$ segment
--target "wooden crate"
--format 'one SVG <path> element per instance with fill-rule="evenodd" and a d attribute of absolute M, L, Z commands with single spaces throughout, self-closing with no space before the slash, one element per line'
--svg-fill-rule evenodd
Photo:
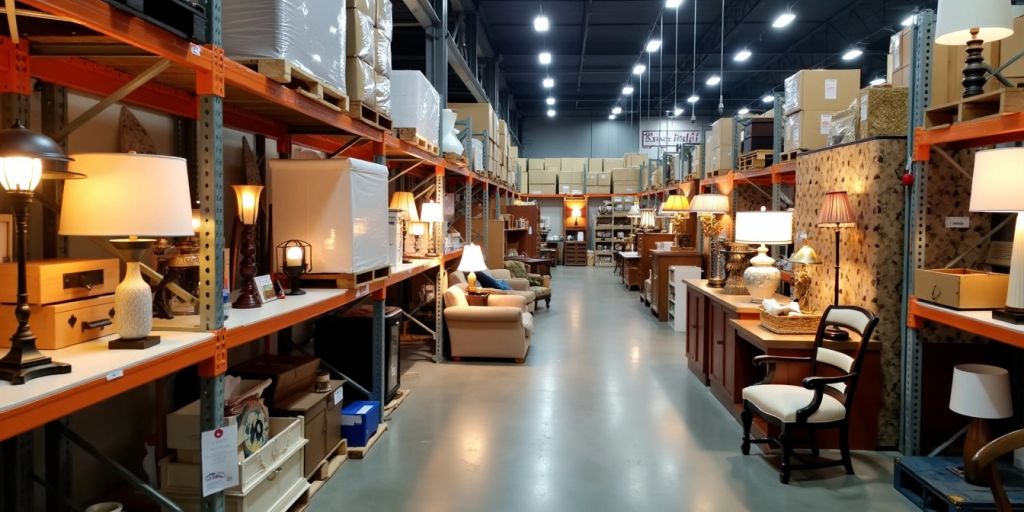
<path fill-rule="evenodd" d="M 415 128 L 394 128 L 393 131 L 396 137 L 402 140 L 413 144 L 433 154 L 438 154 L 438 146 L 429 142 L 426 138 L 419 134 Z"/>
<path fill-rule="evenodd" d="M 382 421 L 374 435 L 369 438 L 365 446 L 359 447 L 348 447 L 348 457 L 354 459 L 363 459 L 369 451 L 376 443 L 388 428 L 388 423 Z"/>
<path fill-rule="evenodd" d="M 287 85 L 299 93 L 309 98 L 317 101 L 338 112 L 349 110 L 349 100 L 346 94 L 330 84 L 283 59 L 243 59 L 240 63 L 277 82 Z"/>
<path fill-rule="evenodd" d="M 944 127 L 957 122 L 964 122 L 982 119 L 1007 113 L 1018 112 L 1024 112 L 1024 88 L 1004 88 L 997 90 L 961 99 L 957 101 L 929 108 L 925 112 L 925 128 L 930 129 Z"/>
<path fill-rule="evenodd" d="M 738 170 L 743 170 L 758 169 L 767 167 L 771 165 L 773 160 L 773 150 L 756 150 L 739 156 Z"/>
<path fill-rule="evenodd" d="M 361 101 L 356 100 L 352 100 L 349 105 L 348 112 L 350 116 L 360 119 L 368 124 L 376 126 L 384 130 L 392 130 L 393 126 L 391 118 L 369 105 Z"/>
<path fill-rule="evenodd" d="M 357 273 L 312 273 L 303 275 L 302 279 L 304 283 L 342 289 L 351 289 L 377 281 L 382 279 L 386 279 L 390 274 L 390 267 L 386 266 Z"/>
<path fill-rule="evenodd" d="M 977 486 L 966 483 L 963 478 L 953 473 L 949 468 L 963 466 L 962 457 L 903 457 L 895 460 L 893 482 L 894 488 L 923 510 L 950 512 L 996 512 L 991 490 L 986 486 Z M 1024 472 L 1007 464 L 999 463 L 999 470 L 1009 499 L 1015 510 L 1024 505 Z"/>

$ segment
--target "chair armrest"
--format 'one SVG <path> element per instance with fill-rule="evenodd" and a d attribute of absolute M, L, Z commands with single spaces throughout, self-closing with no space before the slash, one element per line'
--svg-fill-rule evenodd
<path fill-rule="evenodd" d="M 810 363 L 812 359 L 807 356 L 783 356 L 762 355 L 754 357 L 752 361 L 754 365 L 763 365 L 767 367 L 766 374 L 763 380 L 754 384 L 756 385 L 772 383 L 774 379 L 775 365 L 780 362 L 799 362 Z"/>
<path fill-rule="evenodd" d="M 487 307 L 512 307 L 520 309 L 524 308 L 526 305 L 526 300 L 522 295 L 506 294 L 490 294 L 487 299 Z"/>
<path fill-rule="evenodd" d="M 533 279 L 541 283 L 540 286 L 547 287 L 545 288 L 550 288 L 551 276 L 546 274 L 544 275 L 533 273 L 529 274 L 528 273 L 529 279 Z"/>
<path fill-rule="evenodd" d="M 529 291 L 530 284 L 528 279 L 520 278 L 510 278 L 505 280 L 513 290 L 518 291 Z"/>
<path fill-rule="evenodd" d="M 857 373 L 850 373 L 845 375 L 824 377 L 822 376 L 812 376 L 804 378 L 802 382 L 803 387 L 810 389 L 821 389 L 825 386 L 831 384 L 843 383 L 854 378 Z"/>
<path fill-rule="evenodd" d="M 475 306 L 455 306 L 444 309 L 444 313 L 448 321 L 461 322 L 504 323 L 521 322 L 522 312 L 521 308 L 498 306 L 489 306 L 485 307 Z"/>
<path fill-rule="evenodd" d="M 1024 446 L 1024 430 L 1018 430 L 1004 435 L 990 442 L 979 449 L 970 461 L 965 465 L 965 472 L 968 479 L 975 481 L 987 472 L 991 479 L 990 484 L 991 491 L 998 510 L 1012 510 L 1012 508 L 996 466 L 995 462 L 1004 455 Z"/>

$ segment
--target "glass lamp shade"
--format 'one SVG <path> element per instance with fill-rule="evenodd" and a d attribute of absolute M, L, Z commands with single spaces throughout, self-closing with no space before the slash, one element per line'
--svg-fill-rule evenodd
<path fill-rule="evenodd" d="M 442 206 L 440 203 L 432 202 L 426 202 L 422 204 L 419 220 L 423 222 L 433 223 L 434 222 L 441 222 L 444 220 Z"/>
<path fill-rule="evenodd" d="M 950 410 L 967 417 L 985 419 L 998 419 L 1007 418 L 1013 415 L 1010 386 L 1009 371 L 999 367 L 979 364 L 961 364 L 954 367 L 949 405 Z"/>
<path fill-rule="evenodd" d="M 641 209 L 640 226 L 647 229 L 653 228 L 656 224 L 656 211 L 653 209 Z"/>
<path fill-rule="evenodd" d="M 691 205 L 689 199 L 683 195 L 670 195 L 666 201 L 663 204 L 662 210 L 666 212 L 679 213 L 685 213 L 690 212 Z"/>
<path fill-rule="evenodd" d="M 427 228 L 426 230 L 427 224 L 424 222 L 415 221 L 411 223 L 409 229 L 409 233 L 415 236 L 421 236 L 426 234 Z"/>
<path fill-rule="evenodd" d="M 399 191 L 392 195 L 389 207 L 392 209 L 399 209 L 407 213 L 408 219 L 412 222 L 418 222 L 419 218 L 413 194 L 410 192 Z"/>
<path fill-rule="evenodd" d="M 735 230 L 735 239 L 736 243 L 775 245 L 784 245 L 792 242 L 792 225 L 793 213 L 789 211 L 749 211 L 736 213 Z"/>
<path fill-rule="evenodd" d="M 254 225 L 258 217 L 260 196 L 264 187 L 260 185 L 232 185 L 235 192 L 239 218 L 242 224 L 247 225 Z"/>
<path fill-rule="evenodd" d="M 935 31 L 937 44 L 948 45 L 963 45 L 973 38 L 989 42 L 1005 38 L 1013 34 L 1013 19 L 1009 0 L 939 0 L 938 5 Z M 977 37 L 972 37 L 971 30 L 977 30 Z"/>
<path fill-rule="evenodd" d="M 1024 211 L 1024 196 L 1019 190 L 1020 176 L 1019 167 L 1024 158 L 1024 148 L 1013 147 L 980 151 L 976 152 L 969 210 L 973 212 L 995 212 L 1008 213 Z"/>
<path fill-rule="evenodd" d="M 690 211 L 696 213 L 723 214 L 729 212 L 729 198 L 721 194 L 698 194 L 691 202 Z"/>
<path fill-rule="evenodd" d="M 813 248 L 810 245 L 804 244 L 797 252 L 790 256 L 789 261 L 796 264 L 809 265 L 815 265 L 823 263 L 823 261 Z"/>
<path fill-rule="evenodd" d="M 457 270 L 464 272 L 471 272 L 484 271 L 488 269 L 482 253 L 481 246 L 474 244 L 465 245 Z"/>
<path fill-rule="evenodd" d="M 829 227 L 833 228 L 850 227 L 856 226 L 856 222 L 850 207 L 847 193 L 843 191 L 827 192 L 823 199 L 821 208 L 819 212 L 818 227 Z"/>
<path fill-rule="evenodd" d="M 33 191 L 42 179 L 64 179 L 83 178 L 82 174 L 44 168 L 43 160 L 65 162 L 70 160 L 59 145 L 49 137 L 26 129 L 19 119 L 11 128 L 0 130 L 0 187 L 9 191 Z"/>
<path fill-rule="evenodd" d="M 74 161 L 69 164 L 70 170 L 86 175 L 89 179 L 68 181 L 64 186 L 59 231 L 61 235 L 108 237 L 133 236 L 167 237 L 192 236 L 194 232 L 186 160 L 178 157 L 124 153 L 91 153 L 74 155 Z"/>

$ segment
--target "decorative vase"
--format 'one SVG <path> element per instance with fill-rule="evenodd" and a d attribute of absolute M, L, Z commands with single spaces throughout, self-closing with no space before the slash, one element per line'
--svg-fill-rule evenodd
<path fill-rule="evenodd" d="M 743 274 L 744 282 L 753 302 L 759 303 L 774 296 L 776 290 L 781 282 L 781 272 L 774 265 L 775 260 L 767 255 L 767 248 L 764 244 L 757 249 L 758 255 L 750 260 L 751 266 L 746 269 Z"/>
<path fill-rule="evenodd" d="M 756 253 L 744 244 L 729 244 L 731 247 L 721 253 L 729 257 L 726 265 L 727 276 L 723 292 L 728 295 L 747 295 L 748 293 L 744 277 L 745 270 L 749 267 L 750 257 Z"/>
<path fill-rule="evenodd" d="M 448 153 L 463 154 L 464 148 L 458 138 L 455 131 L 456 113 L 448 108 L 441 111 L 441 119 L 442 137 L 441 141 L 442 153 Z"/>

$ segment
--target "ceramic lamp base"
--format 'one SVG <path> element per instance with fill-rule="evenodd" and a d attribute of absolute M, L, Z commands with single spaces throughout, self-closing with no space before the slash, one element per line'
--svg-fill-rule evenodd
<path fill-rule="evenodd" d="M 114 302 L 115 315 L 113 321 L 115 331 L 119 334 L 121 339 L 110 343 L 110 348 L 121 349 L 145 349 L 159 343 L 159 338 L 150 343 L 137 343 L 147 339 L 152 329 L 153 309 L 152 290 L 141 274 L 140 261 L 143 254 L 152 244 L 153 240 L 132 240 L 111 241 L 119 251 L 126 262 L 126 271 L 124 279 L 115 289 Z M 117 343 L 122 340 L 126 343 Z"/>
<path fill-rule="evenodd" d="M 751 266 L 744 271 L 743 278 L 748 292 L 751 296 L 751 302 L 760 303 L 773 297 L 781 282 L 781 272 L 774 266 L 775 260 L 767 255 L 767 246 L 761 245 L 758 249 L 758 255 L 750 260 Z"/>

